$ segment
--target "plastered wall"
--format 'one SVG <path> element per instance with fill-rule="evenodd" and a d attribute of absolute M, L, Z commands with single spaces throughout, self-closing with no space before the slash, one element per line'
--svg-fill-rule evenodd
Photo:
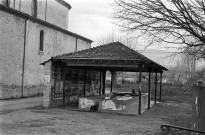
<path fill-rule="evenodd" d="M 73 52 L 75 49 L 75 38 L 57 31 L 38 24 L 30 21 L 28 21 L 27 26 L 27 38 L 25 60 L 25 84 L 28 85 L 33 85 L 38 84 L 43 82 L 43 71 L 44 67 L 39 63 L 42 63 L 48 60 L 53 56 L 54 56 L 66 53 Z M 39 51 L 40 35 L 40 31 L 43 30 L 44 32 L 44 51 L 42 52 Z"/>
<path fill-rule="evenodd" d="M 47 21 L 60 27 L 67 30 L 68 28 L 68 10 L 69 12 L 68 8 L 63 6 L 59 3 L 54 0 L 47 0 L 47 10 L 46 21 Z"/>
<path fill-rule="evenodd" d="M 68 17 L 69 9 L 61 4 L 54 0 L 37 0 L 37 18 L 41 19 L 55 25 L 67 30 L 68 28 Z M 34 14 L 34 0 L 10 0 L 10 2 L 9 7 L 17 10 L 22 12 L 33 16 Z M 2 4 L 2 0 L 0 0 L 0 4 Z"/>
<path fill-rule="evenodd" d="M 0 11 L 0 64 L 0 98 L 19 97 L 21 94 L 22 73 L 23 53 L 24 35 L 24 24 L 25 20 L 23 19 L 7 13 L 5 12 Z"/>
<path fill-rule="evenodd" d="M 90 48 L 91 46 L 91 44 L 84 41 L 80 39 L 77 39 L 77 51 L 78 51 Z"/>
<path fill-rule="evenodd" d="M 28 21 L 27 24 L 27 34 L 25 59 L 25 76 L 24 80 L 25 88 L 38 87 L 40 87 L 37 89 L 41 91 L 42 87 L 43 89 L 42 85 L 44 81 L 44 66 L 40 65 L 43 62 L 48 60 L 53 56 L 59 55 L 75 51 L 76 43 L 76 38 L 71 36 L 44 26 L 38 24 L 30 21 Z M 39 51 L 40 35 L 40 31 L 43 30 L 44 32 L 44 51 L 42 52 Z M 81 41 L 77 43 L 79 46 L 79 50 L 86 49 L 90 47 L 90 43 L 84 42 L 86 41 L 82 41 L 78 40 Z M 37 94 L 40 91 L 36 91 Z"/>
<path fill-rule="evenodd" d="M 10 14 L 0 10 L 0 41 L 1 39 L 0 46 L 0 99 L 4 98 L 21 97 L 22 89 L 22 84 L 23 62 L 23 58 L 25 58 L 24 76 L 23 80 L 24 84 L 23 96 L 31 96 L 36 95 L 41 93 L 44 88 L 43 84 L 44 80 L 44 66 L 39 64 L 48 60 L 53 56 L 60 55 L 66 53 L 72 52 L 76 50 L 76 37 L 71 36 L 69 35 L 53 29 L 28 20 L 25 26 L 25 19 Z M 86 49 L 90 47 L 90 43 L 77 39 L 78 50 Z M 42 52 L 39 51 L 40 30 L 44 30 L 44 51 Z M 25 48 L 25 57 L 24 57 L 23 53 L 24 49 L 24 39 L 25 27 L 26 25 Z"/>
<path fill-rule="evenodd" d="M 32 15 L 32 12 L 34 11 L 31 11 L 35 9 L 33 9 L 34 5 L 33 0 L 21 0 L 20 4 L 19 2 L 20 6 L 20 11 L 26 13 L 30 15 Z"/>
<path fill-rule="evenodd" d="M 38 18 L 45 21 L 46 19 L 45 20 L 46 14 L 46 0 L 38 0 L 37 3 L 37 18 Z"/>

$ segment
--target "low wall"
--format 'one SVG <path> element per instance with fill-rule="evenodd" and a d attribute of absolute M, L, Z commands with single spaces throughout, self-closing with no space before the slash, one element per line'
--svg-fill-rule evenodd
<path fill-rule="evenodd" d="M 22 95 L 22 86 L 14 85 L 8 85 L 0 84 L 0 99 L 18 98 L 20 98 Z M 31 86 L 25 86 L 23 92 L 23 97 L 29 97 L 33 96 L 42 95 L 43 91 L 43 89 L 46 87 L 43 85 L 33 85 Z"/>
<path fill-rule="evenodd" d="M 87 110 L 85 111 L 96 110 L 106 112 L 124 113 L 127 114 L 138 114 L 139 97 L 137 96 L 116 96 L 112 94 L 107 94 L 105 95 L 97 96 L 93 96 L 82 98 L 79 99 L 79 101 L 78 108 L 81 110 Z M 143 93 L 141 99 L 141 108 L 142 112 L 147 109 L 148 98 L 148 94 L 147 93 Z"/>
<path fill-rule="evenodd" d="M 66 97 L 65 98 L 65 106 L 68 105 L 76 105 L 77 106 L 79 98 L 81 97 L 77 96 L 68 96 Z M 56 98 L 52 97 L 50 103 L 49 107 L 58 107 L 63 106 L 63 97 L 60 97 Z M 47 99 L 47 96 L 46 98 L 45 93 L 43 97 L 43 98 Z"/>

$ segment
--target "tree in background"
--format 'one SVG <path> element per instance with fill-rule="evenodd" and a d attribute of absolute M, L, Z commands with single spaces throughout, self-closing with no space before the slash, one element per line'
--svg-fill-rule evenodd
<path fill-rule="evenodd" d="M 188 55 L 190 54 L 186 53 L 181 56 L 182 62 L 181 66 L 182 64 L 181 69 L 183 71 L 191 71 L 189 72 L 195 71 L 196 65 L 196 61 L 194 56 L 192 55 Z"/>
<path fill-rule="evenodd" d="M 119 41 L 120 42 L 129 47 L 135 50 L 137 49 L 137 39 L 136 39 L 132 37 L 128 34 L 121 32 L 122 33 L 111 31 L 113 32 L 108 33 L 105 35 L 103 35 L 97 39 L 98 44 L 101 45 L 110 43 Z"/>
<path fill-rule="evenodd" d="M 130 35 L 122 32 L 122 33 L 112 31 L 112 32 L 105 35 L 103 35 L 99 38 L 98 39 L 97 41 L 99 45 L 107 44 L 109 43 L 116 42 L 118 41 L 122 43 L 130 48 L 134 49 L 135 51 L 137 48 L 137 41 L 136 39 L 129 36 Z M 114 87 L 115 87 L 117 83 L 117 79 L 118 75 L 120 72 L 113 72 L 111 73 L 113 81 L 113 83 L 112 81 Z"/>
<path fill-rule="evenodd" d="M 122 29 L 122 30 L 135 33 L 138 37 L 142 36 L 146 36 L 150 41 L 148 45 L 155 43 L 166 43 L 171 45 L 175 44 L 179 48 L 181 52 L 185 52 L 189 54 L 194 55 L 197 59 L 201 59 L 205 58 L 205 52 L 204 54 L 205 48 L 205 0 L 115 0 L 116 5 L 116 9 L 114 14 L 114 18 L 118 21 L 116 22 Z"/>

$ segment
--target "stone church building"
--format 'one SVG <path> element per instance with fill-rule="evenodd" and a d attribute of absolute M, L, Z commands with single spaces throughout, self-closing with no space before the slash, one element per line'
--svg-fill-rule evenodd
<path fill-rule="evenodd" d="M 91 40 L 77 34 L 68 31 L 68 17 L 71 6 L 63 0 L 0 0 L 0 68 L 0 99 L 22 97 L 31 96 L 41 94 L 44 87 L 43 83 L 44 81 L 44 67 L 40 63 L 44 62 L 54 56 L 77 51 L 90 48 L 92 42 Z"/>

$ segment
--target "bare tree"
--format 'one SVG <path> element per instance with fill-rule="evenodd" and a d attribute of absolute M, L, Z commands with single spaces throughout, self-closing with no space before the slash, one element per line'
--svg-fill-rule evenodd
<path fill-rule="evenodd" d="M 103 35 L 97 39 L 98 44 L 103 45 L 101 44 L 106 44 L 118 41 L 131 48 L 135 50 L 137 49 L 137 39 L 134 38 L 129 35 L 130 34 L 125 33 L 121 33 L 113 31 L 110 33 L 105 34 L 107 35 Z"/>
<path fill-rule="evenodd" d="M 99 38 L 97 40 L 98 44 L 100 44 L 101 45 L 110 43 L 119 41 L 120 42 L 129 47 L 135 50 L 137 49 L 137 41 L 136 39 L 129 36 L 129 34 L 116 32 L 114 31 L 112 31 L 112 32 L 105 35 L 103 35 Z M 117 82 L 117 77 L 119 73 L 120 75 L 120 72 L 112 72 L 111 76 L 112 75 L 113 82 L 112 82 L 114 87 L 116 86 Z"/>
<path fill-rule="evenodd" d="M 204 54 L 205 48 L 205 0 L 115 0 L 116 5 L 117 7 L 114 14 L 114 18 L 117 19 L 117 25 L 121 26 L 123 30 L 131 32 L 135 32 L 136 34 L 141 33 L 137 36 L 147 35 L 150 40 L 149 45 L 156 42 L 161 43 L 167 43 L 172 45 L 174 44 L 183 51 L 187 52 L 190 54 L 195 55 L 197 59 L 205 58 L 205 52 Z"/>
<path fill-rule="evenodd" d="M 195 57 L 186 53 L 182 55 L 181 56 L 181 71 L 191 71 L 189 72 L 195 71 L 196 61 L 195 62 Z"/>

